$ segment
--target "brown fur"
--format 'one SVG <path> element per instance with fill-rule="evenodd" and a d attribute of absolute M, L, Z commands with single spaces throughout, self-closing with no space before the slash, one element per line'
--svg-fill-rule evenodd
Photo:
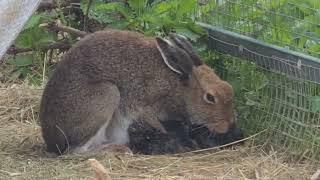
<path fill-rule="evenodd" d="M 77 43 L 65 54 L 45 88 L 40 109 L 40 119 L 43 136 L 49 151 L 59 153 L 77 148 L 82 145 L 95 135 L 100 127 L 107 122 L 106 135 L 111 142 L 104 143 L 117 143 L 117 137 L 113 137 L 120 131 L 127 131 L 126 125 L 137 119 L 143 119 L 153 126 L 165 132 L 160 122 L 166 119 L 170 113 L 189 115 L 192 123 L 205 124 L 210 130 L 218 132 L 226 132 L 233 123 L 233 91 L 231 86 L 222 80 L 206 65 L 195 66 L 190 64 L 193 56 L 186 49 L 175 47 L 169 47 L 169 51 L 165 51 L 170 59 L 172 52 L 178 60 L 179 69 L 191 76 L 183 78 L 166 65 L 157 47 L 162 42 L 158 39 L 143 36 L 139 33 L 124 31 L 109 30 L 95 33 L 87 36 Z M 215 96 L 217 103 L 209 104 L 203 100 L 204 93 L 210 93 Z M 188 70 L 189 66 L 192 71 Z"/>

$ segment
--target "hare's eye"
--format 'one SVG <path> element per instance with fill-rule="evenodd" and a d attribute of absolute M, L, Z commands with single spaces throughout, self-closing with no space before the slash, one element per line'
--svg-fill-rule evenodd
<path fill-rule="evenodd" d="M 208 103 L 214 104 L 216 101 L 215 102 L 215 97 L 212 95 L 208 93 L 207 92 L 204 96 L 204 100 Z"/>

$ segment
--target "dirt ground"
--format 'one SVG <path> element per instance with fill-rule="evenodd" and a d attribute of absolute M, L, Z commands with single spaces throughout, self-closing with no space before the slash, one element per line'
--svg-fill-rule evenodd
<path fill-rule="evenodd" d="M 304 179 L 309 179 L 317 170 L 316 163 L 305 161 L 287 162 L 286 153 L 281 153 L 271 149 L 267 151 L 260 147 L 250 145 L 250 143 L 233 149 L 225 149 L 221 150 L 213 149 L 208 149 L 201 152 L 196 152 L 173 155 L 155 155 L 151 156 L 141 155 L 131 155 L 103 153 L 82 155 L 69 155 L 56 157 L 51 154 L 46 153 L 37 119 L 40 99 L 42 91 L 41 89 L 35 89 L 22 85 L 8 85 L 0 84 L 0 179 L 96 179 L 94 172 L 89 165 L 88 159 L 93 158 L 99 161 L 107 170 L 112 179 L 220 179 L 295 179 L 299 180 Z"/>

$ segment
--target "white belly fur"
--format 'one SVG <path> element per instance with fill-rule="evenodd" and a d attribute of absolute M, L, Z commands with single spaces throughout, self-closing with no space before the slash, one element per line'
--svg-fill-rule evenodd
<path fill-rule="evenodd" d="M 123 118 L 120 118 L 112 119 L 113 122 L 107 123 L 107 122 L 98 130 L 96 134 L 87 141 L 84 145 L 77 147 L 72 151 L 75 153 L 81 153 L 93 151 L 97 149 L 102 145 L 111 144 L 125 144 L 129 142 L 129 140 L 128 129 L 133 120 L 126 118 L 121 117 Z"/>

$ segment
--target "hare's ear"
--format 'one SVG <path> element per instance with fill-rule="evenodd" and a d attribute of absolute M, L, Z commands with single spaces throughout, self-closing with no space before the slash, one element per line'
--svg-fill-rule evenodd
<path fill-rule="evenodd" d="M 189 55 L 182 49 L 176 46 L 171 42 L 165 39 L 158 37 L 156 37 L 157 47 L 166 65 L 173 71 L 178 74 L 183 78 L 188 78 L 190 74 L 191 76 L 192 70 L 193 63 Z"/>
<path fill-rule="evenodd" d="M 169 33 L 169 37 L 172 42 L 182 49 L 186 51 L 186 53 L 188 53 L 192 60 L 195 66 L 199 66 L 203 64 L 203 62 L 199 56 L 193 48 L 191 42 L 184 36 L 174 33 Z"/>

